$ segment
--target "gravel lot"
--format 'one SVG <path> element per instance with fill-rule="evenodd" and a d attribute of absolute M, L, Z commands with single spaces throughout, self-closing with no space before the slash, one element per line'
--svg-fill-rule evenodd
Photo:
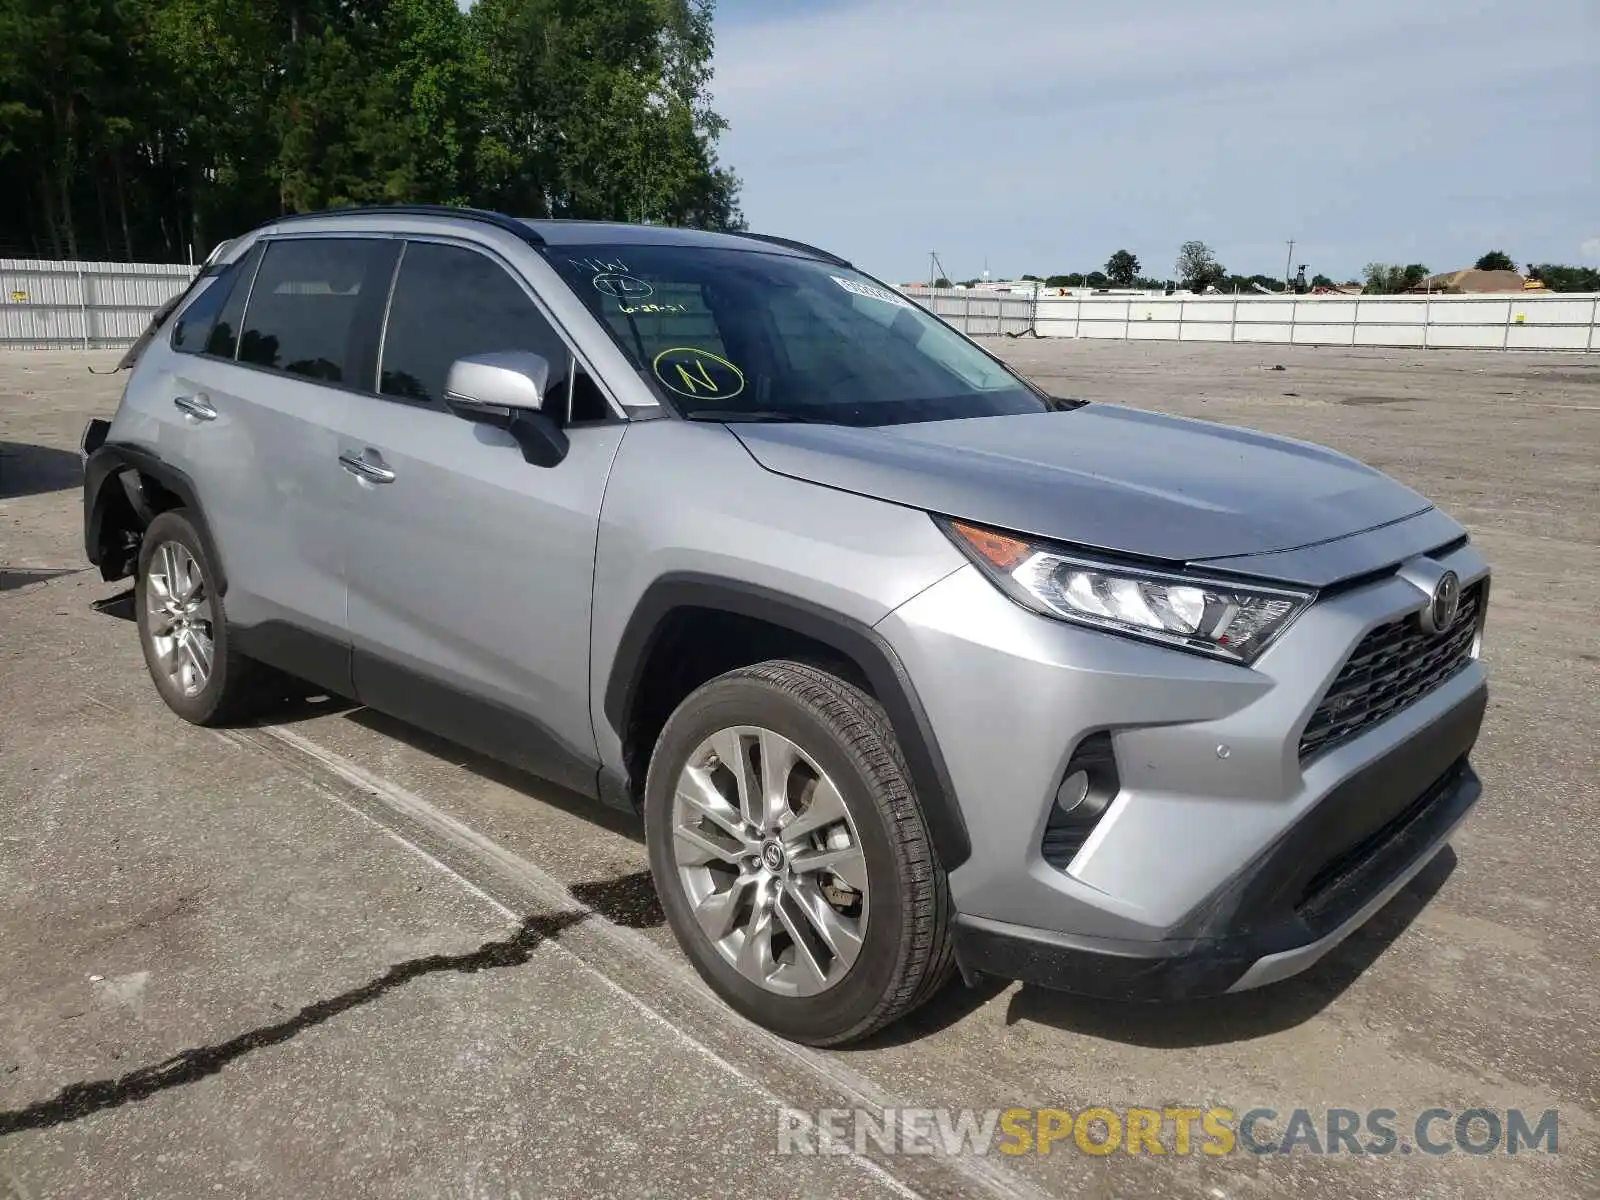
<path fill-rule="evenodd" d="M 1600 1104 L 1600 936 L 1593 897 L 1600 859 L 1600 356 L 1042 341 L 995 342 L 996 350 L 1057 393 L 1183 413 L 1324 443 L 1366 459 L 1427 494 L 1467 524 L 1496 569 L 1487 651 L 1494 695 L 1476 760 L 1487 790 L 1478 812 L 1431 870 L 1312 973 L 1258 993 L 1180 1006 L 1130 1008 L 1013 986 L 958 987 L 869 1047 L 827 1054 L 796 1050 L 740 1023 L 706 995 L 673 946 L 650 891 L 639 826 L 365 710 L 313 702 L 255 728 L 211 733 L 184 725 L 164 709 L 146 677 L 123 591 L 83 568 L 77 439 L 85 419 L 115 408 L 114 354 L 12 353 L 0 362 L 0 1197 L 75 1196 L 1090 1195 L 1242 1197 L 1594 1196 Z M 1176 1106 L 1396 1109 L 1401 1129 L 1426 1108 L 1559 1109 L 1560 1154 L 1089 1156 L 1062 1142 L 1048 1156 L 778 1156 L 778 1108 Z"/>

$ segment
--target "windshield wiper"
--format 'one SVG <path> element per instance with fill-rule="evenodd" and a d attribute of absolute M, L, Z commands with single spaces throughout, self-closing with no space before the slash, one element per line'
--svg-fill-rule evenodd
<path fill-rule="evenodd" d="M 721 422 L 783 423 L 840 424 L 836 419 L 783 410 L 694 410 L 684 414 L 686 420 Z"/>

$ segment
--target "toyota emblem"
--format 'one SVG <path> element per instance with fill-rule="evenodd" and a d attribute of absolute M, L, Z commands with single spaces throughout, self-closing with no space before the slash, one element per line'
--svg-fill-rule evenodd
<path fill-rule="evenodd" d="M 1421 624 L 1425 632 L 1441 634 L 1449 630 L 1456 621 L 1460 607 L 1460 582 L 1456 572 L 1447 570 L 1440 576 L 1435 585 L 1429 602 L 1420 615 Z"/>

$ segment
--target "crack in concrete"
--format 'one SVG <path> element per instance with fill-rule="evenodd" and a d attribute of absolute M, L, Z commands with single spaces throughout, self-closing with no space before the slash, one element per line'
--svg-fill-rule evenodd
<path fill-rule="evenodd" d="M 455 955 L 433 954 L 399 963 L 365 984 L 328 999 L 309 1004 L 282 1022 L 254 1029 L 219 1044 L 187 1049 L 158 1064 L 142 1067 L 117 1078 L 71 1083 L 52 1098 L 17 1110 L 0 1111 L 0 1136 L 70 1123 L 94 1113 L 141 1101 L 165 1090 L 199 1081 L 251 1052 L 284 1043 L 299 1034 L 355 1008 L 373 1002 L 386 993 L 425 975 L 449 971 L 471 973 L 526 964 L 540 943 L 558 938 L 565 930 L 590 916 L 587 911 L 567 911 L 528 916 L 513 935 L 485 943 L 473 951 Z"/>

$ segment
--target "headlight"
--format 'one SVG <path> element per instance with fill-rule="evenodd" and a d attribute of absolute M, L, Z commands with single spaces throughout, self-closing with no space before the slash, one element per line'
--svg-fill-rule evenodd
<path fill-rule="evenodd" d="M 1059 550 L 1050 544 L 959 521 L 935 518 L 954 543 L 1001 589 L 1025 607 L 1068 621 L 1244 663 L 1252 662 L 1311 603 L 1311 593 L 1181 575 L 1089 559 Z"/>

